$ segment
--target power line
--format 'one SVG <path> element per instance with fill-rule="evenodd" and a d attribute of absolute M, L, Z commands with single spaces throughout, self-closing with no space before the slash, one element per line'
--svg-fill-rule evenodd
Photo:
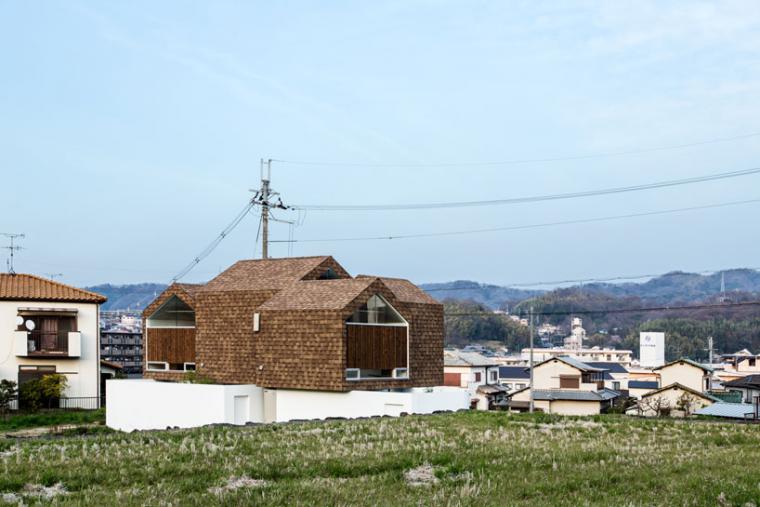
<path fill-rule="evenodd" d="M 370 211 L 432 209 L 472 207 L 518 204 L 579 198 L 613 194 L 625 193 L 678 186 L 745 176 L 760 173 L 760 168 L 753 168 L 743 170 L 720 173 L 702 176 L 635 185 L 568 193 L 513 198 L 471 201 L 428 203 L 395 204 L 377 205 L 298 205 L 292 206 L 293 209 L 302 210 L 336 211 Z"/>
<path fill-rule="evenodd" d="M 588 310 L 539 312 L 533 311 L 533 316 L 558 316 L 581 315 L 610 314 L 631 313 L 665 311 L 692 310 L 753 306 L 760 305 L 760 301 L 746 301 L 748 302 L 725 303 L 694 305 L 670 306 L 646 307 L 623 309 L 610 309 Z M 498 313 L 482 312 L 453 312 L 444 314 L 445 317 L 462 316 L 498 316 Z"/>
<path fill-rule="evenodd" d="M 184 268 L 176 275 L 172 279 L 172 284 L 185 276 L 198 264 L 209 255 L 210 255 L 226 236 L 232 232 L 253 207 L 256 203 L 255 198 L 250 200 L 243 209 L 223 231 L 200 253 Z"/>
<path fill-rule="evenodd" d="M 445 163 L 366 163 L 311 161 L 273 159 L 273 161 L 294 165 L 315 166 L 368 167 L 387 168 L 397 167 L 401 168 L 428 167 L 466 167 L 515 165 L 524 164 L 593 159 L 672 150 L 681 149 L 698 146 L 728 142 L 760 136 L 759 132 L 740 135 L 665 146 L 607 152 L 600 153 L 559 157 L 516 159 L 500 161 Z"/>
<path fill-rule="evenodd" d="M 450 236 L 533 229 L 566 225 L 572 225 L 633 218 L 668 214 L 756 203 L 760 202 L 760 199 L 747 200 L 664 210 L 647 212 L 572 220 L 512 226 L 453 231 L 425 233 L 373 236 L 351 237 L 323 238 L 276 240 L 272 240 L 271 243 L 296 243 L 319 242 L 342 242 L 391 240 Z"/>
<path fill-rule="evenodd" d="M 719 273 L 729 271 L 732 269 L 721 269 L 717 270 L 705 270 L 693 272 L 674 272 L 628 276 L 618 276 L 606 278 L 597 278 L 575 279 L 535 282 L 515 283 L 504 284 L 498 287 L 503 288 L 526 287 L 554 285 L 560 285 L 572 283 L 595 283 L 634 280 L 649 278 L 695 274 L 701 275 Z M 467 287 L 447 287 L 423 289 L 427 292 L 448 291 L 481 290 L 485 288 L 480 286 L 471 286 Z M 739 269 L 760 270 L 760 267 L 749 267 L 745 268 L 732 268 Z"/>

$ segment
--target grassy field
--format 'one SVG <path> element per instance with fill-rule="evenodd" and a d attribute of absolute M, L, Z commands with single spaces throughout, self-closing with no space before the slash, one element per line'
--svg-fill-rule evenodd
<path fill-rule="evenodd" d="M 275 425 L 238 428 L 223 427 L 128 434 L 114 433 L 29 441 L 0 440 L 0 499 L 10 502 L 104 505 L 238 505 L 242 504 L 305 505 L 661 505 L 735 505 L 760 504 L 760 426 L 704 422 L 650 421 L 611 416 L 586 419 L 471 412 L 433 416 Z"/>
<path fill-rule="evenodd" d="M 75 411 L 43 411 L 35 413 L 23 414 L 11 414 L 0 416 L 0 432 L 12 431 L 21 429 L 38 427 L 77 424 L 77 425 L 105 423 L 105 409 L 97 409 L 99 410 Z"/>

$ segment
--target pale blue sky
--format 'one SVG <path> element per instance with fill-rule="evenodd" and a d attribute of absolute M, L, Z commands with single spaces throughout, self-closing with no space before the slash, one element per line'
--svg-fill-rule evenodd
<path fill-rule="evenodd" d="M 654 147 L 760 132 L 760 13 L 755 2 L 468 2 L 407 0 L 394 2 L 30 2 L 0 1 L 0 232 L 26 232 L 16 271 L 61 272 L 68 283 L 168 281 L 232 219 L 258 184 L 258 158 L 367 163 L 449 163 L 554 157 Z M 458 237 L 378 242 L 295 244 L 293 255 L 332 254 L 352 272 L 402 276 L 421 282 L 469 279 L 502 284 L 545 280 L 759 265 L 758 204 L 622 221 Z M 393 203 L 488 199 L 593 189 L 759 167 L 760 137 L 691 148 L 610 158 L 503 166 L 367 168 L 274 164 L 273 185 L 291 204 Z M 631 194 L 550 203 L 458 210 L 344 213 L 311 212 L 295 231 L 295 239 L 431 232 L 577 219 L 760 198 L 760 175 L 738 179 Z M 254 256 L 257 219 L 250 216 L 186 281 L 206 280 L 235 260 Z M 272 238 L 287 239 L 287 226 L 274 224 Z M 286 246 L 273 245 L 273 255 L 287 255 Z"/>

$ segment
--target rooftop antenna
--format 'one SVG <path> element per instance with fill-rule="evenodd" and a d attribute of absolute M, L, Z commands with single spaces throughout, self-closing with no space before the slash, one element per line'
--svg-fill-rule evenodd
<path fill-rule="evenodd" d="M 10 255 L 7 261 L 7 269 L 9 274 L 15 275 L 14 264 L 14 252 L 24 248 L 16 245 L 14 240 L 26 238 L 24 234 L 10 233 L 0 233 L 0 236 L 2 236 L 10 239 L 10 245 L 1 247 L 10 251 Z"/>

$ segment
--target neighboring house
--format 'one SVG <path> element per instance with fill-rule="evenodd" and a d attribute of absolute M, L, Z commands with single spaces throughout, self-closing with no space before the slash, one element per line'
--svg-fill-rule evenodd
<path fill-rule="evenodd" d="M 138 331 L 108 330 L 101 330 L 100 335 L 100 348 L 101 358 L 112 363 L 120 365 L 122 368 L 121 372 L 128 376 L 141 377 L 143 370 L 143 354 L 142 333 Z"/>
<path fill-rule="evenodd" d="M 659 385 L 657 381 L 649 380 L 628 380 L 628 393 L 629 397 L 638 399 L 652 391 L 659 389 Z"/>
<path fill-rule="evenodd" d="M 680 384 L 700 393 L 706 393 L 710 391 L 711 387 L 711 379 L 712 369 L 699 363 L 685 358 L 677 359 L 662 366 L 653 369 L 653 371 L 658 372 L 660 376 L 659 383 L 660 387 L 665 387 L 675 384 Z"/>
<path fill-rule="evenodd" d="M 452 387 L 458 387 L 466 389 L 470 396 L 471 408 L 482 410 L 490 410 L 496 408 L 504 403 L 508 389 L 499 383 L 499 363 L 493 359 L 476 352 L 452 351 L 446 350 L 444 354 L 444 385 Z"/>
<path fill-rule="evenodd" d="M 760 375 L 749 375 L 723 384 L 723 385 L 726 390 L 730 392 L 737 392 L 741 393 L 743 403 L 755 403 L 756 398 L 760 397 Z"/>
<path fill-rule="evenodd" d="M 534 366 L 533 374 L 534 388 L 533 397 L 535 409 L 550 413 L 565 415 L 587 415 L 598 414 L 621 393 L 604 388 L 604 375 L 607 370 L 589 365 L 571 357 L 561 356 L 548 359 Z M 516 410 L 525 411 L 530 405 L 530 387 L 509 394 L 509 407 Z"/>
<path fill-rule="evenodd" d="M 27 274 L 0 274 L 0 359 L 0 378 L 15 381 L 20 385 L 49 373 L 59 373 L 65 376 L 69 383 L 64 396 L 78 400 L 67 400 L 67 407 L 97 408 L 101 394 L 101 367 L 98 344 L 99 320 L 99 306 L 107 300 L 104 296 L 40 277 Z"/>
<path fill-rule="evenodd" d="M 742 373 L 760 373 L 760 356 L 753 354 L 747 349 L 743 349 L 732 354 L 725 354 L 721 356 L 721 362 L 726 370 Z"/>
<path fill-rule="evenodd" d="M 686 417 L 692 415 L 698 410 L 710 405 L 721 402 L 721 400 L 709 394 L 678 383 L 674 383 L 649 392 L 643 395 L 636 405 L 627 410 L 626 414 L 647 417 L 665 416 L 678 417 Z"/>
<path fill-rule="evenodd" d="M 499 383 L 511 392 L 517 391 L 523 389 L 528 386 L 530 378 L 530 369 L 523 366 L 499 366 Z"/>
<path fill-rule="evenodd" d="M 190 401 L 189 407 L 179 403 L 159 405 L 153 421 L 143 423 L 129 417 L 140 404 L 139 393 L 155 392 L 157 398 L 175 392 L 199 397 L 206 386 L 181 384 L 120 380 L 118 410 L 109 398 L 110 425 L 121 429 L 160 427 L 168 420 L 185 427 L 206 422 L 263 422 L 332 417 L 352 417 L 465 408 L 462 391 L 434 387 L 443 385 L 443 306 L 407 280 L 363 275 L 353 277 L 330 256 L 239 261 L 204 285 L 173 283 L 143 311 L 145 363 L 144 377 L 149 380 L 184 381 L 192 370 L 198 378 L 217 384 L 206 391 L 222 409 L 205 419 L 198 412 L 200 401 Z M 457 401 L 453 405 L 440 402 L 445 397 Z"/>
<path fill-rule="evenodd" d="M 603 377 L 605 387 L 618 392 L 628 389 L 629 373 L 626 367 L 622 363 L 616 362 L 585 362 L 590 366 L 600 368 L 606 370 Z"/>

